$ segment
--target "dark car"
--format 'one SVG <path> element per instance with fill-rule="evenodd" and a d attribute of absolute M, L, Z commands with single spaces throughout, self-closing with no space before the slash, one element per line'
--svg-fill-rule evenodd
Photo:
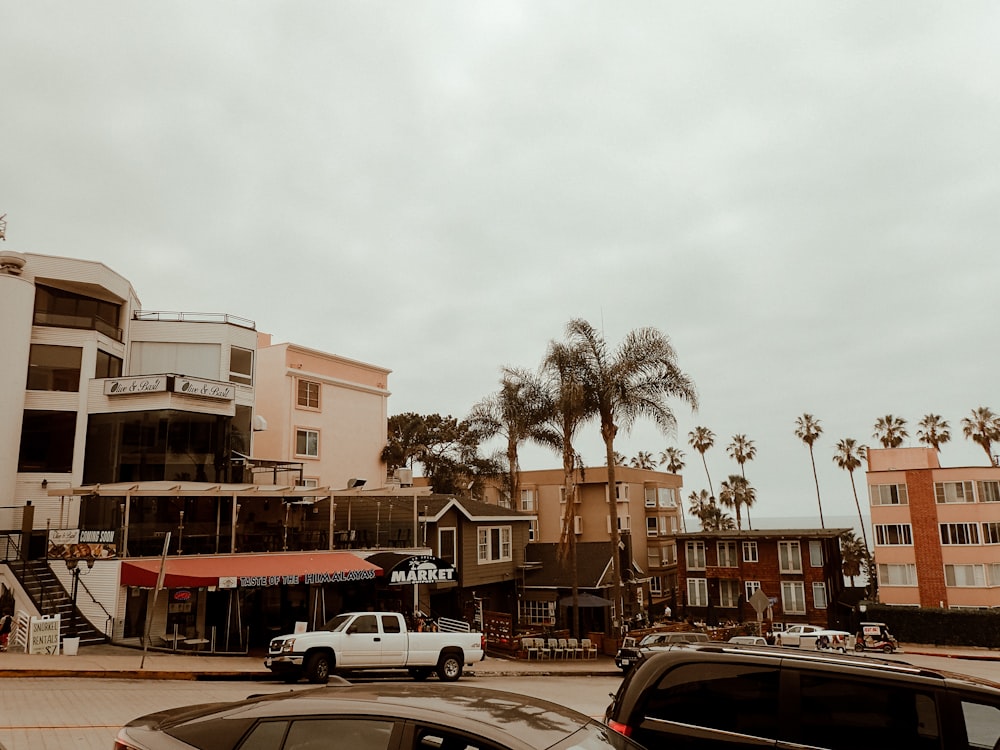
<path fill-rule="evenodd" d="M 557 704 L 512 693 L 454 684 L 350 684 L 336 677 L 337 685 L 256 697 L 243 701 L 170 709 L 133 720 L 119 731 L 114 750 L 346 750 L 571 750 L 642 750 L 592 718 Z"/>
<path fill-rule="evenodd" d="M 627 672 L 643 661 L 648 655 L 657 651 L 666 649 L 675 644 L 688 643 L 709 642 L 709 636 L 702 632 L 656 632 L 647 635 L 637 642 L 632 638 L 626 638 L 614 657 L 615 663 L 622 671 Z"/>
<path fill-rule="evenodd" d="M 651 655 L 639 668 L 627 674 L 606 714 L 607 725 L 649 748 L 824 748 L 830 750 L 979 748 L 991 750 L 1000 744 L 1000 685 L 952 673 L 935 671 L 880 658 L 722 644 L 676 646 L 669 651 Z"/>

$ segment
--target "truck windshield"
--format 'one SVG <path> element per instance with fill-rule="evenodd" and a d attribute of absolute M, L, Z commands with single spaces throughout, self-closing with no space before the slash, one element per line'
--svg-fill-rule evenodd
<path fill-rule="evenodd" d="M 343 630 L 347 622 L 351 619 L 351 615 L 338 615 L 330 620 L 324 625 L 324 629 L 329 631 L 336 632 Z"/>

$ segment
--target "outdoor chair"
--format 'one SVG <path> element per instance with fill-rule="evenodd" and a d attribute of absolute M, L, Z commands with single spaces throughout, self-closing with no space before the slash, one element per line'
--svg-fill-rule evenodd
<path fill-rule="evenodd" d="M 582 655 L 586 658 L 596 658 L 597 654 L 596 646 L 593 644 L 590 638 L 583 638 L 581 641 L 581 649 Z"/>
<path fill-rule="evenodd" d="M 552 651 L 549 645 L 541 638 L 536 638 L 536 643 L 538 647 L 539 653 L 541 659 L 548 659 L 552 657 Z"/>
<path fill-rule="evenodd" d="M 522 648 L 526 653 L 527 659 L 531 659 L 533 655 L 535 659 L 539 659 L 539 646 L 536 638 L 530 637 L 522 638 Z"/>
<path fill-rule="evenodd" d="M 573 655 L 568 646 L 568 639 L 564 638 L 560 638 L 557 642 L 558 643 L 558 647 L 562 652 L 563 658 L 569 658 Z"/>
<path fill-rule="evenodd" d="M 582 650 L 578 638 L 569 638 L 567 641 L 567 656 L 571 656 L 574 658 L 582 658 Z"/>
<path fill-rule="evenodd" d="M 560 657 L 564 654 L 564 648 L 560 648 L 558 644 L 558 639 L 554 638 L 549 638 L 547 642 L 548 648 L 552 654 L 553 659 Z"/>

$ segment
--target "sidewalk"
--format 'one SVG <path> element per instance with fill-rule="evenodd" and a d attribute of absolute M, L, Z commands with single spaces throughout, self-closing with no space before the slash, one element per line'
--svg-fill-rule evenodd
<path fill-rule="evenodd" d="M 264 681 L 277 679 L 263 666 L 263 656 L 217 656 L 182 653 L 148 652 L 144 659 L 141 650 L 111 645 L 83 646 L 77 655 L 46 655 L 9 652 L 0 653 L 0 677 L 85 677 L 188 680 L 231 680 Z M 620 676 L 621 672 L 610 657 L 601 655 L 597 659 L 581 660 L 518 660 L 490 656 L 465 670 L 469 676 L 541 676 L 554 674 L 589 676 Z M 954 648 L 920 644 L 902 644 L 902 653 L 975 660 L 1000 661 L 1000 651 L 981 648 Z"/>

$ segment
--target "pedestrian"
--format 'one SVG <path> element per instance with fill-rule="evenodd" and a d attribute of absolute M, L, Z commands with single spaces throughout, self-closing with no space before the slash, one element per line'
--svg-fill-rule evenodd
<path fill-rule="evenodd" d="M 9 614 L 5 614 L 0 619 L 0 651 L 7 651 L 9 637 L 12 627 L 13 619 Z"/>

